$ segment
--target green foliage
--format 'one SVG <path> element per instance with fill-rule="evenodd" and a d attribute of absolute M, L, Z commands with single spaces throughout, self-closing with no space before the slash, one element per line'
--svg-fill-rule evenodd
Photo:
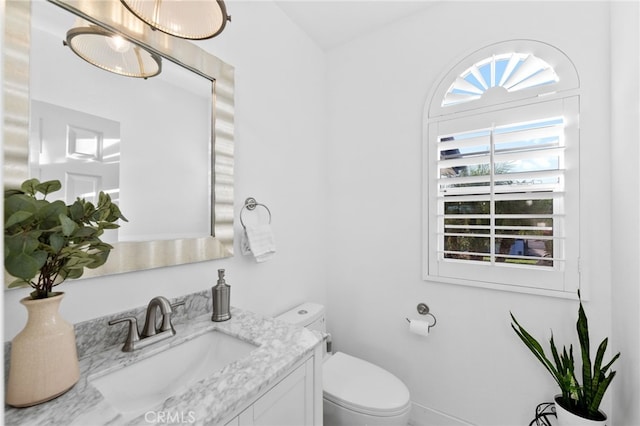
<path fill-rule="evenodd" d="M 20 190 L 12 189 L 5 191 L 4 207 L 5 235 L 4 241 L 5 265 L 7 272 L 16 278 L 8 287 L 28 285 L 35 289 L 30 296 L 35 299 L 48 297 L 54 286 L 58 285 L 68 278 L 78 278 L 82 276 L 85 267 L 95 269 L 106 262 L 112 246 L 99 240 L 105 229 L 114 229 L 120 226 L 115 223 L 118 219 L 127 220 L 120 211 L 117 205 L 112 203 L 108 194 L 100 192 L 97 207 L 83 199 L 78 199 L 70 206 L 59 200 L 50 202 L 46 199 L 47 195 L 61 189 L 61 183 L 57 180 L 40 183 L 36 178 L 23 182 Z"/>
<path fill-rule="evenodd" d="M 606 365 L 602 365 L 609 338 L 604 339 L 598 347 L 595 359 L 591 361 L 588 325 L 587 319 L 578 290 L 579 303 L 578 318 L 576 326 L 580 347 L 582 362 L 582 386 L 578 381 L 576 374 L 572 344 L 569 348 L 563 347 L 562 353 L 559 354 L 552 335 L 550 345 L 553 362 L 548 359 L 542 347 L 518 322 L 511 312 L 513 322 L 511 326 L 523 342 L 550 373 L 560 388 L 562 396 L 560 402 L 563 407 L 573 413 L 590 419 L 599 420 L 599 407 L 606 390 L 615 376 L 615 371 L 609 372 L 611 366 L 619 358 L 620 353 L 616 354 Z"/>

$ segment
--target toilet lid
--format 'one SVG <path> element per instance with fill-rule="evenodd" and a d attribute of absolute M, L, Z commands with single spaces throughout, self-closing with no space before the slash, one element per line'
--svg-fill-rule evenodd
<path fill-rule="evenodd" d="M 337 352 L 323 363 L 323 383 L 324 397 L 328 400 L 348 409 L 365 414 L 381 416 L 391 416 L 399 414 L 408 409 L 410 401 L 409 391 L 403 382 L 389 372 L 376 365 L 340 352 Z"/>

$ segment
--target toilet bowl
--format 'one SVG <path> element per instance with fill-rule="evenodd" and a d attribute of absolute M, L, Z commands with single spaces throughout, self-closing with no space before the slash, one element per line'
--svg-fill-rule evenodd
<path fill-rule="evenodd" d="M 409 391 L 404 383 L 394 375 L 382 368 L 365 360 L 340 352 L 334 354 L 326 353 L 323 364 L 323 413 L 325 426 L 400 426 L 407 425 L 411 407 Z M 326 333 L 324 306 L 314 303 L 305 303 L 280 315 L 277 319 Z"/>
<path fill-rule="evenodd" d="M 323 408 L 325 425 L 407 425 L 411 406 L 409 391 L 403 382 L 389 372 L 376 365 L 358 358 L 340 352 L 336 353 L 327 358 L 323 365 Z"/>

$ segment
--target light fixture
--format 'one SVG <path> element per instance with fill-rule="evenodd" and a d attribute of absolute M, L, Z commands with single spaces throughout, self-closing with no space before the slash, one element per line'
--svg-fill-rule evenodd
<path fill-rule="evenodd" d="M 121 36 L 94 25 L 74 27 L 68 31 L 65 45 L 69 46 L 73 52 L 86 61 L 102 69 L 124 76 L 143 78 L 153 77 L 161 72 L 161 57 L 146 50 L 140 46 L 127 40 Z"/>
<path fill-rule="evenodd" d="M 155 29 L 174 36 L 187 39 L 198 40 L 212 38 L 223 31 L 227 21 L 231 19 L 227 14 L 225 5 L 222 0 L 120 0 L 122 4 L 140 19 Z"/>

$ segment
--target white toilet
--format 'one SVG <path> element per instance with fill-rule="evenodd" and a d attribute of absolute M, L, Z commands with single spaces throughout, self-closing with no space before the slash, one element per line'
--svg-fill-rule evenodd
<path fill-rule="evenodd" d="M 369 362 L 340 352 L 326 354 L 323 365 L 323 410 L 325 426 L 403 426 L 408 424 L 411 407 L 409 391 L 405 384 L 391 373 Z M 280 315 L 277 319 L 326 333 L 325 313 L 324 306 L 314 303 L 305 303 Z"/>

